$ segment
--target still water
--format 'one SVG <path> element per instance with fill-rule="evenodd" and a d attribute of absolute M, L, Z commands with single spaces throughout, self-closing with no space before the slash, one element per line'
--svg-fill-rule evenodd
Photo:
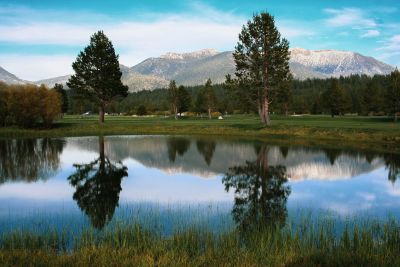
<path fill-rule="evenodd" d="M 49 226 L 58 227 L 86 225 L 101 229 L 116 221 L 122 222 L 134 219 L 149 223 L 156 217 L 171 227 L 177 223 L 198 223 L 205 221 L 213 227 L 220 227 L 224 218 L 234 224 L 247 224 L 258 219 L 261 223 L 276 222 L 284 224 L 288 217 L 293 216 L 300 210 L 322 213 L 339 218 L 343 217 L 362 216 L 385 218 L 389 215 L 400 219 L 400 180 L 400 156 L 396 154 L 296 146 L 282 146 L 259 142 L 185 137 L 155 136 L 112 136 L 106 137 L 87 137 L 52 139 L 0 139 L 0 233 L 22 228 Z"/>

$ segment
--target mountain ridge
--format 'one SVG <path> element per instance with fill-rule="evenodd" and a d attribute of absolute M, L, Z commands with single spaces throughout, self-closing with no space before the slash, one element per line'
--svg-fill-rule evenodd
<path fill-rule="evenodd" d="M 120 65 L 122 76 L 122 82 L 128 86 L 131 92 L 143 90 L 152 90 L 156 88 L 163 88 L 167 87 L 170 80 L 176 80 L 177 83 L 187 86 L 191 86 L 203 84 L 209 77 L 215 83 L 223 83 L 227 74 L 234 74 L 235 68 L 232 51 L 219 52 L 214 49 L 204 49 L 187 53 L 179 53 L 169 52 L 158 57 L 150 57 L 131 67 Z M 319 78 L 323 79 L 333 77 L 348 76 L 354 74 L 364 74 L 370 76 L 377 74 L 387 74 L 394 70 L 393 67 L 372 57 L 366 56 L 356 52 L 335 50 L 309 50 L 302 48 L 290 48 L 291 56 L 289 64 L 291 71 L 295 79 L 304 80 L 310 78 Z M 65 84 L 70 75 L 63 76 L 46 79 L 34 82 L 30 82 L 38 85 L 44 84 L 52 88 L 55 83 Z M 19 78 L 0 67 L 0 81 L 8 79 L 9 83 L 15 83 L 22 84 L 27 82 Z"/>

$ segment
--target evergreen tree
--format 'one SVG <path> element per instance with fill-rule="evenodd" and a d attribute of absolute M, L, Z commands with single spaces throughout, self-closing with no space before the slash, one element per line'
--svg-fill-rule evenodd
<path fill-rule="evenodd" d="M 178 89 L 178 112 L 180 113 L 188 111 L 191 105 L 191 97 L 189 93 L 185 88 L 185 87 L 181 85 Z"/>
<path fill-rule="evenodd" d="M 147 110 L 145 106 L 144 105 L 140 105 L 137 110 L 136 114 L 139 116 L 142 116 L 147 115 Z"/>
<path fill-rule="evenodd" d="M 387 106 L 389 114 L 395 115 L 394 116 L 394 121 L 397 121 L 397 115 L 400 111 L 400 71 L 396 70 L 391 73 L 389 79 L 389 83 L 387 87 L 386 98 Z"/>
<path fill-rule="evenodd" d="M 328 106 L 331 116 L 334 117 L 335 115 L 339 115 L 343 113 L 344 107 L 344 102 L 345 102 L 343 89 L 341 88 L 337 79 L 332 79 L 331 86 L 326 93 L 325 97 L 328 104 Z"/>
<path fill-rule="evenodd" d="M 236 66 L 236 70 L 235 74 L 242 84 L 246 84 L 250 89 L 248 92 L 252 100 L 256 104 L 261 121 L 266 125 L 270 125 L 269 112 L 269 106 L 271 102 L 272 93 L 271 91 L 278 88 L 280 83 L 290 80 L 289 61 L 289 44 L 286 39 L 282 39 L 280 34 L 275 25 L 274 17 L 266 12 L 256 15 L 244 25 L 239 36 L 239 40 L 233 54 Z"/>
<path fill-rule="evenodd" d="M 53 88 L 56 92 L 58 92 L 61 98 L 62 102 L 62 104 L 61 109 L 62 113 L 67 113 L 69 105 L 67 93 L 65 89 L 64 89 L 62 84 L 60 84 L 56 83 Z"/>
<path fill-rule="evenodd" d="M 173 81 L 170 81 L 168 91 L 168 96 L 172 111 L 174 114 L 175 119 L 177 119 L 178 110 L 179 98 L 178 90 L 176 84 L 175 80 L 171 80 Z"/>
<path fill-rule="evenodd" d="M 292 100 L 292 93 L 289 80 L 285 80 L 280 84 L 276 93 L 276 101 L 279 108 L 281 114 L 288 115 L 289 105 L 291 104 Z"/>
<path fill-rule="evenodd" d="M 370 113 L 374 113 L 378 111 L 379 107 L 379 94 L 378 89 L 376 85 L 373 81 L 369 81 L 363 93 L 363 105 L 364 111 L 363 113 L 367 115 Z"/>
<path fill-rule="evenodd" d="M 208 79 L 203 90 L 203 92 L 205 103 L 208 112 L 208 116 L 210 120 L 212 118 L 211 114 L 216 105 L 216 98 L 212 83 L 211 79 Z"/>
<path fill-rule="evenodd" d="M 72 65 L 75 72 L 71 77 L 67 83 L 68 86 L 84 96 L 88 97 L 98 105 L 99 109 L 99 122 L 104 123 L 104 113 L 107 106 L 112 100 L 119 96 L 127 96 L 128 87 L 123 85 L 121 81 L 122 74 L 119 65 L 118 57 L 111 42 L 102 31 L 99 31 L 91 37 L 90 43 L 84 50 L 80 52 L 76 60 Z"/>

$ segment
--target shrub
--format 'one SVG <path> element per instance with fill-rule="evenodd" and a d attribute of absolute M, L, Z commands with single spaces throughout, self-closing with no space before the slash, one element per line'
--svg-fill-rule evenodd
<path fill-rule="evenodd" d="M 217 117 L 221 116 L 221 113 L 219 112 L 212 112 L 211 115 L 213 117 Z"/>
<path fill-rule="evenodd" d="M 147 115 L 147 111 L 145 106 L 144 105 L 140 105 L 137 110 L 136 114 L 139 116 Z"/>
<path fill-rule="evenodd" d="M 0 86 L 0 114 L 1 112 L 0 121 L 0 125 L 13 124 L 23 127 L 31 127 L 35 126 L 39 123 L 42 122 L 44 126 L 49 127 L 57 116 L 61 113 L 61 99 L 57 92 L 48 90 L 45 86 L 38 87 L 34 85 L 8 85 L 4 86 Z"/>

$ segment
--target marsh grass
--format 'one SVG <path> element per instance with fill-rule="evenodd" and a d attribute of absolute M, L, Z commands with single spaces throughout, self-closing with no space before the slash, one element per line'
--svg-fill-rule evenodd
<path fill-rule="evenodd" d="M 205 221 L 179 222 L 192 213 L 185 212 L 170 222 L 174 224 L 172 232 L 166 232 L 163 226 L 156 222 L 161 214 L 154 214 L 143 220 L 135 216 L 129 221 L 116 220 L 102 230 L 86 227 L 70 236 L 69 229 L 59 230 L 50 228 L 46 231 L 17 230 L 2 234 L 0 238 L 0 261 L 2 266 L 400 266 L 400 225 L 394 217 L 384 221 L 361 218 L 348 218 L 340 220 L 327 216 L 314 217 L 306 214 L 299 219 L 289 222 L 283 227 L 271 224 L 267 227 L 260 225 L 247 232 L 241 231 L 233 225 L 217 232 Z M 174 216 L 178 213 L 171 212 L 168 216 Z M 129 215 L 135 215 L 136 210 Z M 221 217 L 221 222 L 227 218 Z"/>

